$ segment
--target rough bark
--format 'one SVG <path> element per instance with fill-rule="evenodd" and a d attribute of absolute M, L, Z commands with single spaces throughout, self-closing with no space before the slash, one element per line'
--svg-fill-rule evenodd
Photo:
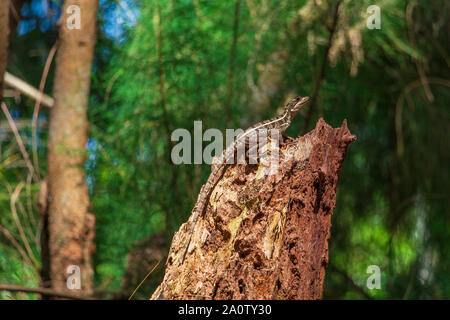
<path fill-rule="evenodd" d="M 9 12 L 10 0 L 2 0 L 0 7 L 0 103 L 1 105 L 3 94 L 3 79 L 6 68 L 7 61 L 9 32 Z"/>
<path fill-rule="evenodd" d="M 325 274 L 328 261 L 328 240 L 330 236 L 331 218 L 335 203 L 338 177 L 348 145 L 357 138 L 349 133 L 345 120 L 340 128 L 333 129 L 321 118 L 313 131 L 294 140 L 288 140 L 281 149 L 279 167 L 274 174 L 268 175 L 264 164 L 254 165 L 234 165 L 229 167 L 213 192 L 205 215 L 198 220 L 184 263 L 177 268 L 175 263 L 181 253 L 192 222 L 192 217 L 174 236 L 166 265 L 164 299 L 321 299 Z M 161 286 L 153 294 L 152 299 L 157 299 Z"/>
<path fill-rule="evenodd" d="M 92 255 L 94 250 L 93 242 L 95 221 L 94 216 L 88 213 L 89 200 L 84 167 L 88 134 L 87 107 L 90 84 L 95 38 L 95 30 L 98 1 L 92 0 L 67 0 L 64 5 L 62 17 L 60 23 L 59 48 L 57 53 L 53 93 L 54 97 L 54 105 L 51 112 L 49 128 L 48 157 L 48 175 L 49 205 L 48 210 L 50 265 L 50 272 L 52 288 L 61 292 L 67 291 L 66 280 L 69 275 L 66 271 L 68 266 L 75 265 L 81 269 L 81 290 L 71 290 L 75 293 L 90 295 L 93 289 Z M 68 29 L 67 24 L 68 19 L 72 14 L 67 12 L 67 8 L 72 5 L 79 5 L 81 16 L 81 29 Z"/>

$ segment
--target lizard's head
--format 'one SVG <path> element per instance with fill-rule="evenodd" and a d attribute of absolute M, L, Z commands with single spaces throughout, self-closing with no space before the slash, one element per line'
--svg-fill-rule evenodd
<path fill-rule="evenodd" d="M 310 101 L 310 97 L 305 96 L 305 97 L 298 96 L 293 99 L 287 104 L 285 109 L 293 116 L 306 104 Z"/>

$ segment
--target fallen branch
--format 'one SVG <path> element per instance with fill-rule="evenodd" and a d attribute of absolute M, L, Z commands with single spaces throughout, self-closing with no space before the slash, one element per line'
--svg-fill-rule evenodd
<path fill-rule="evenodd" d="M 48 296 L 58 297 L 61 298 L 81 300 L 92 300 L 92 298 L 88 297 L 79 296 L 71 294 L 60 292 L 55 291 L 51 289 L 43 288 L 34 288 L 22 286 L 17 285 L 5 284 L 0 283 L 0 291 L 23 292 L 32 293 L 36 293 Z"/>
<path fill-rule="evenodd" d="M 54 103 L 54 99 L 47 95 L 40 92 L 40 91 L 24 81 L 13 75 L 5 71 L 4 78 L 4 83 L 9 86 L 19 91 L 25 95 L 35 100 L 40 100 L 42 105 L 48 107 L 52 107 Z"/>

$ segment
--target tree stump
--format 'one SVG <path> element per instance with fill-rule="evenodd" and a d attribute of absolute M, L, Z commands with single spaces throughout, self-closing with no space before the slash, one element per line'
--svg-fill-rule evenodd
<path fill-rule="evenodd" d="M 184 262 L 178 267 L 176 263 L 182 251 L 192 223 L 192 215 L 188 222 L 182 225 L 174 236 L 167 260 L 164 280 L 150 299 L 321 299 L 326 267 L 328 263 L 328 240 L 330 236 L 331 218 L 335 205 L 338 176 L 345 157 L 348 145 L 357 138 L 349 132 L 345 120 L 340 128 L 332 128 L 321 118 L 311 132 L 294 140 L 288 139 L 279 151 L 279 166 L 275 173 L 267 174 L 265 164 L 251 165 L 247 164 L 230 165 L 212 193 L 205 214 L 198 219 Z M 164 292 L 160 294 L 163 286 Z"/>

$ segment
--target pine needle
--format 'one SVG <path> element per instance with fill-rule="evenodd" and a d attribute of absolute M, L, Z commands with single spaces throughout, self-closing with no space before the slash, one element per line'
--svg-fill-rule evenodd
<path fill-rule="evenodd" d="M 149 276 L 156 268 L 159 264 L 161 260 L 160 259 L 157 263 L 152 269 L 141 282 L 133 292 L 128 299 L 129 300 L 133 299 L 132 298 L 140 287 L 145 281 Z"/>

